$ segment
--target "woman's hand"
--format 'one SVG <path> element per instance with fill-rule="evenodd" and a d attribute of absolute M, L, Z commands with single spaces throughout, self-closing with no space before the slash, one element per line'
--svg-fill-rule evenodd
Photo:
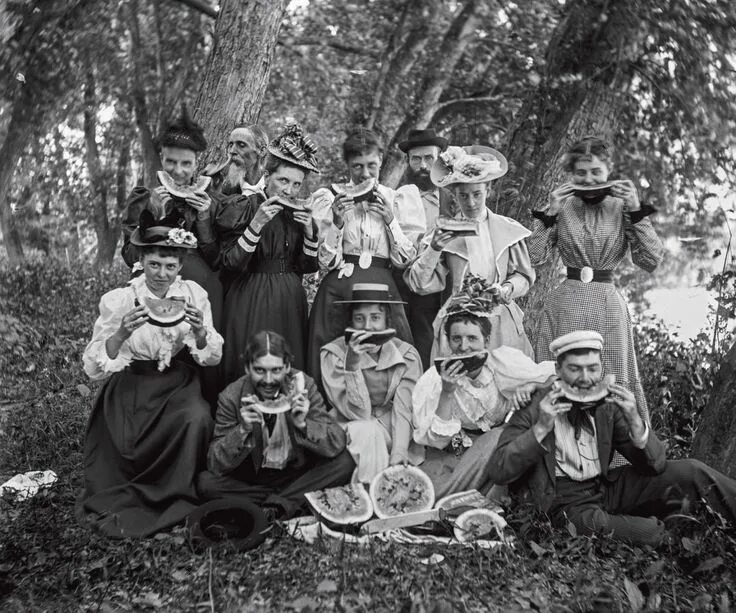
<path fill-rule="evenodd" d="M 306 429 L 306 418 L 309 408 L 309 402 L 306 391 L 302 389 L 302 391 L 294 395 L 291 400 L 291 411 L 290 411 L 292 423 L 298 430 L 303 431 Z"/>
<path fill-rule="evenodd" d="M 466 373 L 463 362 L 459 361 L 451 362 L 449 359 L 444 361 L 440 366 L 439 374 L 442 380 L 442 391 L 449 393 L 451 393 L 455 390 L 457 383 Z"/>
<path fill-rule="evenodd" d="M 209 218 L 209 212 L 212 203 L 208 194 L 204 193 L 196 193 L 186 199 L 187 204 L 197 211 L 197 218 L 201 220 Z"/>
<path fill-rule="evenodd" d="M 135 330 L 139 328 L 148 321 L 149 308 L 144 304 L 140 304 L 125 314 L 122 319 L 116 334 L 121 341 L 127 340 Z"/>
<path fill-rule="evenodd" d="M 279 196 L 273 196 L 262 202 L 255 214 L 251 222 L 253 229 L 259 232 L 279 213 L 283 210 L 283 206 L 278 204 Z"/>
<path fill-rule="evenodd" d="M 168 192 L 166 188 L 162 186 L 157 187 L 152 189 L 150 194 L 152 205 L 161 211 L 165 211 L 167 206 L 168 202 L 172 200 L 170 193 Z"/>
<path fill-rule="evenodd" d="M 362 354 L 375 352 L 379 347 L 379 345 L 371 343 L 362 343 L 361 341 L 368 336 L 368 331 L 360 331 L 352 334 L 352 335 L 348 344 L 348 351 L 346 357 L 346 369 L 354 371 L 358 369 L 358 364 Z"/>
<path fill-rule="evenodd" d="M 344 221 L 344 216 L 346 212 L 354 208 L 355 204 L 352 198 L 344 194 L 338 194 L 335 198 L 332 204 L 333 222 L 336 227 L 342 228 Z"/>
<path fill-rule="evenodd" d="M 373 193 L 376 199 L 367 203 L 366 210 L 367 210 L 381 216 L 384 222 L 387 227 L 394 219 L 394 215 L 391 204 L 385 196 L 380 191 L 376 190 Z"/>
<path fill-rule="evenodd" d="M 558 214 L 561 207 L 565 200 L 574 194 L 576 187 L 573 183 L 565 183 L 550 193 L 550 204 L 546 214 L 549 216 L 553 216 Z"/>
<path fill-rule="evenodd" d="M 263 424 L 263 415 L 255 408 L 253 396 L 243 396 L 241 400 L 240 414 L 242 419 L 242 427 L 247 431 L 252 431 L 256 424 Z"/>
<path fill-rule="evenodd" d="M 298 223 L 303 226 L 304 230 L 304 234 L 307 238 L 312 239 L 314 238 L 314 230 L 312 222 L 312 213 L 311 209 L 305 209 L 303 210 L 295 210 L 293 213 L 294 220 Z"/>
<path fill-rule="evenodd" d="M 520 410 L 530 403 L 532 395 L 535 390 L 534 384 L 530 384 L 519 387 L 515 392 L 510 400 L 514 410 Z"/>
<path fill-rule="evenodd" d="M 205 326 L 203 313 L 193 305 L 188 303 L 185 308 L 185 321 L 190 324 L 192 332 L 197 342 L 197 346 L 200 350 L 206 346 L 207 334 Z"/>
<path fill-rule="evenodd" d="M 639 211 L 641 207 L 637 191 L 632 181 L 628 179 L 616 181 L 611 189 L 612 195 L 622 199 L 624 202 L 624 211 L 631 212 Z"/>
<path fill-rule="evenodd" d="M 430 247 L 435 251 L 442 251 L 451 241 L 454 237 L 454 233 L 450 231 L 446 231 L 435 228 L 433 231 L 433 235 L 430 243 Z"/>

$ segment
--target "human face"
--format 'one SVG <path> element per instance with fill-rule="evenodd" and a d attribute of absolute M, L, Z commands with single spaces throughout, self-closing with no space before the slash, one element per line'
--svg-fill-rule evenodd
<path fill-rule="evenodd" d="M 568 354 L 562 357 L 562 362 L 556 365 L 557 375 L 566 383 L 574 388 L 585 390 L 594 387 L 602 379 L 602 366 L 600 353 L 596 351 L 592 351 L 580 355 Z"/>
<path fill-rule="evenodd" d="M 146 283 L 147 286 L 153 294 L 160 298 L 165 296 L 169 288 L 182 268 L 182 262 L 180 258 L 173 256 L 164 256 L 154 253 L 144 255 L 141 260 Z"/>
<path fill-rule="evenodd" d="M 353 310 L 351 324 L 352 327 L 359 330 L 376 331 L 380 331 L 385 330 L 387 326 L 386 317 L 385 306 L 377 304 L 358 304 Z"/>
<path fill-rule="evenodd" d="M 262 399 L 274 399 L 278 394 L 281 389 L 284 379 L 290 371 L 290 366 L 285 362 L 283 358 L 268 354 L 255 359 L 250 365 L 245 368 L 245 373 L 249 376 L 257 395 Z"/>
<path fill-rule="evenodd" d="M 478 324 L 470 322 L 459 321 L 452 324 L 450 327 L 448 340 L 450 349 L 453 355 L 464 355 L 476 352 L 481 351 L 487 347 L 488 339 L 484 337 L 481 329 Z"/>
<path fill-rule="evenodd" d="M 265 185 L 265 192 L 268 197 L 280 196 L 293 201 L 297 196 L 301 188 L 306 173 L 302 170 L 289 165 L 281 165 L 273 173 L 264 173 Z"/>
<path fill-rule="evenodd" d="M 230 134 L 227 145 L 227 151 L 233 164 L 239 167 L 242 167 L 248 170 L 254 166 L 258 160 L 258 153 L 255 144 L 255 140 L 251 131 L 246 128 L 236 128 Z"/>
<path fill-rule="evenodd" d="M 195 172 L 197 163 L 196 154 L 193 150 L 184 148 L 164 146 L 161 153 L 161 161 L 163 169 L 173 178 L 176 184 L 181 185 L 190 185 Z"/>
<path fill-rule="evenodd" d="M 351 180 L 354 184 L 360 183 L 370 178 L 378 178 L 382 162 L 382 158 L 378 152 L 374 152 L 362 155 L 352 157 L 347 161 L 349 175 Z"/>
<path fill-rule="evenodd" d="M 411 148 L 408 152 L 408 164 L 415 172 L 424 171 L 428 174 L 433 164 L 437 160 L 439 153 L 439 147 L 430 145 Z"/>
<path fill-rule="evenodd" d="M 609 170 L 607 163 L 603 161 L 598 157 L 593 155 L 590 160 L 579 160 L 575 163 L 572 178 L 574 184 L 590 186 L 604 183 L 608 180 Z"/>
<path fill-rule="evenodd" d="M 453 186 L 454 195 L 462 213 L 465 218 L 473 219 L 480 217 L 486 207 L 486 200 L 488 192 L 488 183 L 460 183 Z"/>

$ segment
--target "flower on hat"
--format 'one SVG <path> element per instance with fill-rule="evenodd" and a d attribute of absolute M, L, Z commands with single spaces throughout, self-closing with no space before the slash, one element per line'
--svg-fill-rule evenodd
<path fill-rule="evenodd" d="M 184 245 L 190 247 L 196 247 L 197 243 L 197 239 L 192 232 L 187 231 L 182 228 L 172 228 L 168 233 L 166 243 L 172 245 Z"/>
<path fill-rule="evenodd" d="M 468 177 L 477 177 L 489 173 L 499 172 L 502 168 L 499 160 L 495 159 L 489 160 L 473 155 L 467 153 L 460 147 L 452 146 L 439 156 L 443 163 L 449 168 L 451 172 L 459 173 Z"/>
<path fill-rule="evenodd" d="M 452 295 L 447 307 L 447 315 L 463 312 L 479 316 L 487 316 L 493 308 L 501 303 L 501 296 L 500 285 L 496 283 L 491 283 L 486 279 L 468 272 L 464 277 L 462 287 Z"/>
<path fill-rule="evenodd" d="M 309 170 L 317 171 L 317 160 L 315 156 L 317 148 L 311 139 L 302 129 L 297 123 L 289 123 L 281 134 L 272 141 L 269 146 L 269 150 L 274 154 L 281 158 L 292 162 Z"/>

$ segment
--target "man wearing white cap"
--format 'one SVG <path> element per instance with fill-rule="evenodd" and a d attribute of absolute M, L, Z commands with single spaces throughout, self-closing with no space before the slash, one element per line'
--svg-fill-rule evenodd
<path fill-rule="evenodd" d="M 603 339 L 596 331 L 576 331 L 557 338 L 549 346 L 554 355 L 559 381 L 537 392 L 527 407 L 512 416 L 490 461 L 489 474 L 494 483 L 509 484 L 511 491 L 531 500 L 559 526 L 570 522 L 580 534 L 604 534 L 637 543 L 658 544 L 662 539 L 665 528 L 659 517 L 687 499 L 694 501 L 705 499 L 712 508 L 733 522 L 736 518 L 736 481 L 696 460 L 666 461 L 664 446 L 639 415 L 633 393 L 622 386 L 604 381 L 601 362 Z M 610 469 L 609 464 L 615 450 L 621 453 L 632 465 Z M 597 391 L 608 393 L 601 399 Z"/>

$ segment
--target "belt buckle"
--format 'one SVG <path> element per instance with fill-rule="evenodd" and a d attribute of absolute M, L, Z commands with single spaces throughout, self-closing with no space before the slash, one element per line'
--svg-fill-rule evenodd
<path fill-rule="evenodd" d="M 588 266 L 586 266 L 581 269 L 580 274 L 580 280 L 584 283 L 589 283 L 593 280 L 594 276 L 594 272 L 592 268 Z"/>

